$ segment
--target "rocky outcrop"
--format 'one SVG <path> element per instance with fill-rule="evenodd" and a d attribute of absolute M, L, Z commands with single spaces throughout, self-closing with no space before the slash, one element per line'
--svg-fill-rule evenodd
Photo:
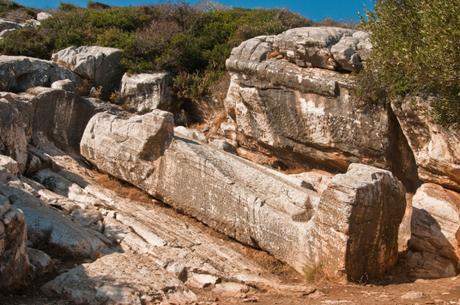
<path fill-rule="evenodd" d="M 33 95 L 30 101 L 35 109 L 33 123 L 33 141 L 35 145 L 39 145 L 45 141 L 49 141 L 64 150 L 71 150 L 78 151 L 81 138 L 88 122 L 95 113 L 112 108 L 109 105 L 97 99 L 89 98 L 83 98 L 72 92 L 56 89 L 38 87 L 28 91 L 28 94 Z"/>
<path fill-rule="evenodd" d="M 127 109 L 142 113 L 148 112 L 157 109 L 168 110 L 171 102 L 169 83 L 169 75 L 166 73 L 144 74 L 125 74 L 124 75 L 121 81 L 121 85 L 120 94 L 121 102 Z"/>
<path fill-rule="evenodd" d="M 269 41 L 273 43 L 274 50 L 288 60 L 300 67 L 312 67 L 335 70 L 342 70 L 355 71 L 362 68 L 362 61 L 366 59 L 372 47 L 370 43 L 369 34 L 359 31 L 335 27 L 307 27 L 291 29 L 279 35 L 272 37 L 267 37 Z"/>
<path fill-rule="evenodd" d="M 412 234 L 409 244 L 411 251 L 409 258 L 409 265 L 413 274 L 418 277 L 433 278 L 454 276 L 458 273 L 460 266 L 460 194 L 445 189 L 441 186 L 434 184 L 428 183 L 422 185 L 417 191 L 412 201 L 413 207 L 411 228 Z"/>
<path fill-rule="evenodd" d="M 75 73 L 49 61 L 29 57 L 19 56 L 10 56 L 0 55 L 0 91 L 23 92 L 30 88 L 37 86 L 49 87 L 54 82 L 58 80 L 69 79 L 78 85 L 80 82 L 80 78 Z"/>
<path fill-rule="evenodd" d="M 342 73 L 334 70 L 350 70 L 354 66 L 358 67 L 369 48 L 367 34 L 346 29 L 320 27 L 293 29 L 276 36 L 260 36 L 244 42 L 238 47 L 234 49 L 226 65 L 232 76 L 231 82 L 225 103 L 227 112 L 233 119 L 236 126 L 239 144 L 245 147 L 274 154 L 285 159 L 298 160 L 300 164 L 320 164 L 327 168 L 345 171 L 350 163 L 359 162 L 389 168 L 388 152 L 390 148 L 390 123 L 385 106 L 367 104 L 354 97 L 352 90 L 355 82 L 349 73 Z"/>
<path fill-rule="evenodd" d="M 149 160 L 149 176 L 137 173 L 133 168 L 146 168 L 145 161 L 139 158 L 141 150 L 133 147 L 144 147 L 151 142 L 148 137 L 135 139 L 144 141 L 130 145 L 130 150 L 113 142 L 120 137 L 117 128 L 107 128 L 107 122 L 116 122 L 122 126 L 137 120 L 138 125 L 131 124 L 133 130 L 151 129 L 150 114 L 144 115 L 142 119 L 136 116 L 128 119 L 117 119 L 107 114 L 98 114 L 89 123 L 82 140 L 81 147 L 82 155 L 102 170 L 131 183 L 187 214 L 192 216 L 223 233 L 244 243 L 264 249 L 301 272 L 306 268 L 313 268 L 320 264 L 336 277 L 341 269 L 350 280 L 359 280 L 365 273 L 368 278 L 380 277 L 395 262 L 397 251 L 397 229 L 403 215 L 405 203 L 402 185 L 388 172 L 361 165 L 350 166 L 349 174 L 336 176 L 321 197 L 316 192 L 302 186 L 302 181 L 252 163 L 235 156 L 185 138 L 175 137 L 169 146 L 162 146 L 159 154 Z M 114 157 L 126 154 L 123 161 L 114 166 L 107 166 Z M 365 234 L 358 227 L 366 224 Z M 159 127 L 156 132 L 160 137 L 163 132 Z M 369 256 L 361 255 L 365 248 Z M 358 264 L 347 263 L 358 260 Z M 105 130 L 104 134 L 95 130 Z"/>
<path fill-rule="evenodd" d="M 448 188 L 460 191 L 460 129 L 455 126 L 448 127 L 444 127 L 436 123 L 430 116 L 432 99 L 423 99 L 419 97 L 414 97 L 399 101 L 393 101 L 392 106 L 405 136 L 414 154 L 418 169 L 418 174 L 421 180 L 442 185 Z"/>
<path fill-rule="evenodd" d="M 134 116 L 127 118 L 120 118 L 115 115 L 107 113 L 100 113 L 94 116 L 87 125 L 84 135 L 81 141 L 80 150 L 81 154 L 96 164 L 99 169 L 109 173 L 116 177 L 129 182 L 143 189 L 148 188 L 153 182 L 155 167 L 154 161 L 162 155 L 171 141 L 173 136 L 174 120 L 172 114 L 161 110 L 155 110 L 142 116 Z"/>
<path fill-rule="evenodd" d="M 28 157 L 28 145 L 32 144 L 36 146 L 45 145 L 51 143 L 66 151 L 78 151 L 82 134 L 89 120 L 96 113 L 113 107 L 96 99 L 80 97 L 74 93 L 58 89 L 35 87 L 24 93 L 19 94 L 0 92 L 0 152 L 13 158 L 19 163 L 20 171 L 24 172 L 30 159 Z"/>
<path fill-rule="evenodd" d="M 106 96 L 119 86 L 122 75 L 122 67 L 120 62 L 121 58 L 121 50 L 113 48 L 94 46 L 87 46 L 75 47 L 73 46 L 62 50 L 52 55 L 52 60 L 55 62 L 67 67 L 80 76 L 91 81 L 96 86 L 102 86 L 102 95 Z"/>
<path fill-rule="evenodd" d="M 31 266 L 29 260 L 27 252 L 27 231 L 23 213 L 15 207 L 12 206 L 8 198 L 4 193 L 0 191 L 0 287 L 2 291 L 12 289 L 19 288 L 24 285 L 29 278 Z M 6 183 L 6 176 L 14 176 L 17 172 L 17 163 L 16 168 L 10 158 L 8 165 L 5 161 L 8 157 L 0 155 L 0 160 L 3 160 L 0 165 L 0 184 Z M 7 165 L 7 168 L 3 167 L 3 165 Z"/>

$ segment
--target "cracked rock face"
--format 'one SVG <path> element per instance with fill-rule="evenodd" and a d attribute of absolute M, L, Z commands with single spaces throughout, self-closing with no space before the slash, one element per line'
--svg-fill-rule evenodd
<path fill-rule="evenodd" d="M 80 97 L 73 93 L 62 90 L 42 87 L 30 88 L 26 93 L 17 94 L 4 92 L 0 92 L 0 152 L 11 157 L 18 162 L 21 174 L 34 160 L 29 158 L 28 145 L 33 144 L 38 146 L 52 142 L 56 146 L 67 151 L 78 151 L 81 138 L 88 121 L 94 114 L 110 107 L 96 99 Z"/>
<path fill-rule="evenodd" d="M 233 155 L 176 135 L 170 144 L 166 142 L 160 153 L 147 162 L 139 157 L 141 149 L 150 142 L 148 137 L 130 137 L 136 143 L 125 147 L 126 137 L 120 137 L 119 127 L 115 124 L 110 128 L 106 123 L 111 121 L 124 126 L 130 121 L 131 130 L 146 130 L 150 128 L 150 114 L 132 117 L 126 120 L 105 114 L 98 114 L 91 120 L 85 132 L 81 146 L 82 155 L 99 168 L 135 185 L 185 213 L 194 217 L 215 229 L 246 244 L 263 249 L 289 264 L 300 272 L 321 264 L 334 276 L 340 275 L 341 269 L 350 280 L 360 280 L 360 277 L 375 278 L 380 276 L 395 263 L 397 252 L 397 231 L 405 209 L 404 188 L 389 172 L 370 167 L 355 165 L 351 166 L 348 174 L 335 176 L 321 196 L 316 192 L 303 186 L 304 181 L 257 165 Z M 131 174 L 134 168 L 147 168 L 152 171 L 142 179 Z M 116 167 L 109 164 L 114 156 L 124 156 L 124 162 L 118 162 Z M 158 128 L 151 136 L 161 136 L 162 130 Z M 366 224 L 366 234 L 358 228 Z M 329 226 L 338 226 L 336 230 L 330 231 Z M 110 143 L 110 145 L 95 145 L 94 143 Z M 370 254 L 364 257 L 361 251 L 366 251 Z M 356 265 L 346 262 L 359 261 Z"/>
<path fill-rule="evenodd" d="M 367 33 L 346 29 L 322 27 L 291 29 L 277 36 L 260 36 L 246 41 L 232 51 L 226 65 L 232 77 L 225 104 L 228 115 L 232 118 L 236 128 L 238 141 L 241 146 L 254 150 L 266 150 L 282 158 L 296 161 L 300 163 L 321 164 L 326 167 L 343 171 L 352 163 L 363 163 L 389 169 L 390 165 L 387 154 L 390 148 L 390 122 L 385 106 L 365 104 L 353 95 L 354 80 L 348 71 L 353 71 L 362 65 L 362 60 L 370 47 Z"/>

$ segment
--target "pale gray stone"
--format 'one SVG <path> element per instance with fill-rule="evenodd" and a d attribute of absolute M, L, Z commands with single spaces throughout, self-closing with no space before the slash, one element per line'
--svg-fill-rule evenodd
<path fill-rule="evenodd" d="M 171 98 L 169 85 L 169 76 L 167 73 L 141 74 L 129 74 L 125 73 L 121 81 L 120 97 L 124 106 L 139 113 L 145 113 L 157 109 L 168 110 L 171 103 Z"/>
<path fill-rule="evenodd" d="M 42 86 L 49 87 L 54 82 L 58 80 L 69 79 L 77 84 L 80 84 L 80 78 L 73 72 L 50 61 L 28 57 L 20 56 L 12 56 L 0 55 L 0 91 L 11 91 L 16 92 L 21 91 L 25 91 L 30 88 L 37 86 Z"/>

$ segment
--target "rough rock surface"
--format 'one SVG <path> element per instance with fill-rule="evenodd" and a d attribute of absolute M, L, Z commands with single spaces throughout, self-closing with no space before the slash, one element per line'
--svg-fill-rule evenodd
<path fill-rule="evenodd" d="M 37 13 L 36 19 L 39 21 L 43 21 L 53 17 L 53 15 L 47 12 L 41 12 Z"/>
<path fill-rule="evenodd" d="M 44 286 L 43 290 L 49 294 L 68 298 L 70 302 L 80 303 L 89 300 L 89 304 L 138 304 L 139 300 L 148 304 L 162 301 L 167 304 L 169 299 L 180 298 L 175 304 L 195 298 L 185 287 L 194 288 L 220 289 L 224 286 L 236 286 L 247 292 L 251 289 L 289 289 L 303 293 L 309 287 L 299 286 L 281 286 L 280 279 L 267 271 L 265 259 L 262 264 L 246 251 L 252 251 L 239 244 L 220 237 L 208 228 L 185 216 L 181 216 L 150 199 L 149 203 L 124 198 L 114 192 L 123 187 L 108 189 L 99 185 L 96 181 L 99 174 L 85 169 L 73 159 L 63 154 L 52 156 L 56 172 L 48 169 L 39 171 L 33 178 L 38 182 L 29 184 L 44 205 L 57 207 L 68 216 L 77 211 L 98 211 L 102 216 L 103 225 L 100 231 L 115 244 L 112 250 L 123 254 L 109 254 L 91 263 L 78 266 L 63 274 Z"/>
<path fill-rule="evenodd" d="M 29 57 L 19 56 L 12 56 L 0 55 L 0 91 L 22 92 L 32 87 L 39 86 L 49 87 L 54 82 L 58 80 L 69 79 L 75 83 L 80 84 L 80 79 L 76 74 L 69 70 L 49 61 Z"/>
<path fill-rule="evenodd" d="M 62 90 L 42 87 L 35 87 L 24 93 L 19 94 L 0 92 L 0 153 L 7 155 L 17 161 L 19 165 L 20 172 L 24 172 L 28 164 L 36 163 L 28 151 L 28 144 L 39 146 L 50 142 L 66 151 L 78 151 L 82 134 L 89 120 L 95 113 L 112 108 L 109 104 L 93 99 L 80 97 L 73 93 Z"/>
<path fill-rule="evenodd" d="M 161 110 L 156 110 L 141 116 L 134 116 L 126 118 L 120 118 L 116 116 L 105 112 L 95 115 L 90 121 L 87 126 L 82 139 L 80 147 L 81 154 L 90 160 L 93 160 L 99 169 L 109 173 L 116 177 L 134 184 L 142 188 L 152 184 L 153 174 L 155 167 L 154 161 L 163 154 L 164 151 L 171 141 L 173 136 L 174 120 L 172 114 Z"/>
<path fill-rule="evenodd" d="M 185 287 L 184 283 L 158 265 L 152 256 L 139 254 L 125 253 L 115 253 L 101 258 L 92 263 L 81 265 L 59 276 L 41 288 L 49 295 L 57 294 L 67 298 L 77 304 L 85 304 L 94 305 L 105 304 L 128 305 L 155 304 L 162 302 L 169 302 L 175 304 L 189 304 L 197 299 L 195 294 Z"/>
<path fill-rule="evenodd" d="M 353 165 L 349 175 L 334 177 L 344 186 L 332 183 L 319 199 L 318 193 L 300 186 L 302 181 L 252 163 L 235 156 L 185 138 L 175 137 L 167 149 L 162 148 L 163 156 L 156 155 L 150 166 L 148 179 L 140 179 L 143 175 L 133 175 L 132 169 L 140 166 L 145 162 L 138 158 L 139 150 L 134 150 L 132 155 L 127 149 L 110 143 L 119 137 L 117 131 L 111 133 L 106 120 L 116 121 L 115 117 L 99 114 L 91 120 L 85 132 L 81 145 L 82 155 L 102 170 L 128 181 L 176 208 L 229 236 L 242 242 L 265 250 L 302 272 L 305 268 L 323 264 L 335 275 L 344 268 L 346 276 L 355 281 L 365 274 L 370 278 L 381 276 L 385 270 L 395 263 L 397 251 L 397 229 L 404 213 L 405 202 L 402 187 L 390 173 L 370 167 Z M 117 167 L 105 165 L 115 156 L 126 153 L 125 161 L 117 163 Z M 136 117 L 140 124 L 135 129 L 148 129 L 150 124 Z M 146 137 L 143 141 L 129 147 L 144 147 L 149 141 Z M 366 235 L 353 226 L 363 226 L 365 222 L 367 226 Z M 88 141 L 93 144 L 104 140 L 111 145 L 88 145 Z M 357 265 L 346 264 L 349 259 L 359 261 Z M 353 240 L 353 247 L 347 248 L 347 240 Z M 359 252 L 367 247 L 368 257 Z M 338 226 L 337 230 L 330 231 L 328 226 Z M 103 134 L 95 131 L 100 128 L 107 131 Z M 339 216 L 333 211 L 344 211 Z M 367 225 L 368 219 L 373 219 L 372 223 Z M 333 251 L 333 257 L 327 254 Z"/>
<path fill-rule="evenodd" d="M 366 59 L 371 46 L 368 33 L 335 27 L 307 27 L 291 29 L 279 35 L 272 37 L 274 49 L 290 61 L 301 67 L 314 67 L 335 70 L 347 70 L 354 71 L 360 69 L 362 65 L 362 59 Z"/>
<path fill-rule="evenodd" d="M 25 178 L 17 178 L 11 177 L 5 182 L 0 184 L 0 193 L 7 197 L 14 207 L 23 211 L 22 217 L 27 225 L 27 233 L 30 245 L 39 247 L 45 245 L 50 249 L 54 249 L 60 252 L 61 255 L 80 258 L 96 258 L 107 251 L 107 244 L 108 240 L 101 234 L 97 234 L 77 225 L 69 219 L 63 216 L 59 211 L 52 209 L 40 199 L 33 186 L 33 182 Z M 47 181 L 47 183 L 52 183 L 52 181 Z"/>
<path fill-rule="evenodd" d="M 170 105 L 171 101 L 168 78 L 169 78 L 167 73 L 144 74 L 124 74 L 121 83 L 120 95 L 123 105 L 129 109 L 142 113 L 148 112 L 157 109 L 167 110 Z"/>
<path fill-rule="evenodd" d="M 292 29 L 276 36 L 260 36 L 246 41 L 232 51 L 226 65 L 232 76 L 225 104 L 227 111 L 236 126 L 239 144 L 250 149 L 261 150 L 268 147 L 269 151 L 286 159 L 300 159 L 304 165 L 306 161 L 315 164 L 321 164 L 325 167 L 345 171 L 350 163 L 359 162 L 386 168 L 390 167 L 387 154 L 390 148 L 390 121 L 385 107 L 361 102 L 352 93 L 354 82 L 349 73 L 341 73 L 333 70 L 344 70 L 357 63 L 354 58 L 358 58 L 360 52 L 351 54 L 346 50 L 350 45 L 365 49 L 361 44 L 367 44 L 368 37 L 363 33 L 345 29 L 320 27 Z M 333 55 L 343 49 L 343 56 L 335 60 Z M 348 56 L 351 63 L 345 63 Z M 337 43 L 345 38 L 342 44 Z"/>
<path fill-rule="evenodd" d="M 87 46 L 75 47 L 73 46 L 62 50 L 52 55 L 52 60 L 67 67 L 82 77 L 92 81 L 97 86 L 102 86 L 102 93 L 106 95 L 119 86 L 122 75 L 121 58 L 121 50 L 113 48 L 94 46 Z"/>
<path fill-rule="evenodd" d="M 0 289 L 12 289 L 19 288 L 25 284 L 31 267 L 29 261 L 27 251 L 27 231 L 23 213 L 15 207 L 11 206 L 9 199 L 0 190 Z M 4 175 L 13 175 L 15 174 L 0 166 L 0 184 L 5 183 Z"/>
<path fill-rule="evenodd" d="M 418 169 L 418 174 L 421 180 L 438 184 L 460 191 L 460 129 L 455 126 L 446 128 L 437 124 L 427 115 L 431 110 L 430 104 L 433 100 L 417 97 L 412 98 L 408 98 L 402 101 L 393 101 L 392 107 L 410 146 L 414 154 Z"/>
<path fill-rule="evenodd" d="M 460 265 L 460 194 L 445 189 L 441 186 L 434 184 L 428 183 L 422 185 L 417 191 L 413 198 L 413 208 L 411 229 L 412 235 L 409 244 L 410 249 L 416 252 L 411 254 L 409 262 L 416 276 L 432 278 L 454 276 L 458 273 Z"/>
<path fill-rule="evenodd" d="M 14 94 L 0 92 L 0 153 L 9 156 L 18 162 L 19 168 L 21 172 L 25 170 L 27 159 L 27 145 L 31 136 L 31 131 L 33 107 L 31 105 L 27 100 Z"/>

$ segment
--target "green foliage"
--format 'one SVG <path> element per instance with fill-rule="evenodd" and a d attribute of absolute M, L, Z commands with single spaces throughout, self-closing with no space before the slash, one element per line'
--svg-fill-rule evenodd
<path fill-rule="evenodd" d="M 438 101 L 434 106 L 434 116 L 442 124 L 460 123 L 460 0 L 379 0 L 376 5 L 375 12 L 368 14 L 367 20 L 363 23 L 364 29 L 372 32 L 373 51 L 366 70 L 361 76 L 362 91 L 375 96 L 380 96 L 383 89 L 391 96 L 418 95 L 435 95 Z"/>
<path fill-rule="evenodd" d="M 204 11 L 185 4 L 168 4 L 140 7 L 104 7 L 92 2 L 85 9 L 68 4 L 61 3 L 53 18 L 47 19 L 40 27 L 20 30 L 13 32 L 0 42 L 0 53 L 15 55 L 24 55 L 49 59 L 52 53 L 72 45 L 96 45 L 120 48 L 123 52 L 122 62 L 126 71 L 135 73 L 167 70 L 173 74 L 174 86 L 177 96 L 185 100 L 198 100 L 208 93 L 209 86 L 223 75 L 225 68 L 225 60 L 229 57 L 231 50 L 245 40 L 259 35 L 276 34 L 293 27 L 308 26 L 312 23 L 301 16 L 285 10 L 270 10 L 228 9 Z"/>

